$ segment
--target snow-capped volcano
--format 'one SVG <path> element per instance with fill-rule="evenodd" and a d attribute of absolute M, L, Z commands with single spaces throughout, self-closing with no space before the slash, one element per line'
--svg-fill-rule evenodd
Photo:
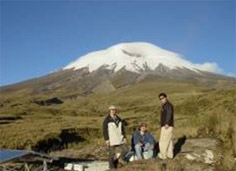
<path fill-rule="evenodd" d="M 195 64 L 182 58 L 181 55 L 165 50 L 159 47 L 149 43 L 141 42 L 135 43 L 123 43 L 115 45 L 107 49 L 98 51 L 92 52 L 80 57 L 75 61 L 71 63 L 62 69 L 74 69 L 74 70 L 86 67 L 88 67 L 90 72 L 96 70 L 102 66 L 108 69 L 114 69 L 114 71 L 118 71 L 122 68 L 134 72 L 138 72 L 148 70 L 155 70 L 159 65 L 164 66 L 170 69 L 178 69 L 176 68 L 184 69 L 188 69 L 196 72 L 201 71 L 206 71 L 215 73 L 219 73 L 221 70 L 215 63 L 211 63 Z"/>
<path fill-rule="evenodd" d="M 195 64 L 181 57 L 181 55 L 165 50 L 149 43 L 138 42 L 140 43 L 124 43 L 118 44 L 107 49 L 89 53 L 79 58 L 65 67 L 57 71 L 44 76 L 26 81 L 15 85 L 3 87 L 0 91 L 10 92 L 18 90 L 32 89 L 32 92 L 37 94 L 61 92 L 64 97 L 64 92 L 68 91 L 70 95 L 73 92 L 79 92 L 82 97 L 86 96 L 89 94 L 97 92 L 101 93 L 105 92 L 108 93 L 123 87 L 128 87 L 140 83 L 144 84 L 152 82 L 156 83 L 160 81 L 166 82 L 171 81 L 174 85 L 180 81 L 185 83 L 215 88 L 235 87 L 236 79 L 215 73 L 220 71 L 216 64 L 212 63 Z"/>

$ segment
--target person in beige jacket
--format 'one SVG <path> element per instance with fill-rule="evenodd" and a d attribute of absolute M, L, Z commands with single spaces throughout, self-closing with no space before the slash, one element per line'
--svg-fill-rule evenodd
<path fill-rule="evenodd" d="M 106 144 L 109 148 L 109 168 L 112 169 L 117 167 L 116 162 L 117 156 L 116 158 L 116 153 L 119 152 L 120 152 L 119 162 L 123 164 L 125 163 L 125 156 L 128 151 L 127 141 L 126 138 L 124 125 L 125 127 L 126 123 L 126 122 L 120 118 L 117 114 L 117 108 L 114 106 L 110 106 L 108 109 L 109 113 L 104 120 L 103 125 L 103 134 L 105 141 Z"/>

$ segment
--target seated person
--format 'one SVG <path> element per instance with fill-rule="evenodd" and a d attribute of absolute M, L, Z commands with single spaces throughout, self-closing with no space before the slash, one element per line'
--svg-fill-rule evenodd
<path fill-rule="evenodd" d="M 148 132 L 148 128 L 146 123 L 141 123 L 138 130 L 135 131 L 132 138 L 132 142 L 135 152 L 138 161 L 139 160 L 143 159 L 148 159 L 153 157 L 153 153 L 155 142 L 155 140 L 153 136 Z"/>

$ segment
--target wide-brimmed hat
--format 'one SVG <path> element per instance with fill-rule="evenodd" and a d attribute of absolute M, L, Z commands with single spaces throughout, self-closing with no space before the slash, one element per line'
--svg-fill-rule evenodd
<path fill-rule="evenodd" d="M 110 105 L 112 106 L 109 106 L 108 110 L 117 110 L 117 109 L 114 105 Z"/>

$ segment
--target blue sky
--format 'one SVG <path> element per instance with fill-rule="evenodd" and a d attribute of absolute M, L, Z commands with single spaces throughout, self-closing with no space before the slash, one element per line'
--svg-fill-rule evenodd
<path fill-rule="evenodd" d="M 236 75 L 236 30 L 236 14 L 235 1 L 202 1 L 133 1 L 32 1 L 7 1 L 1 0 L 1 23 L 0 86 L 6 85 L 45 75 L 63 67 L 80 56 L 92 51 L 103 49 L 121 42 L 135 42 L 139 41 L 152 43 L 167 50 L 180 54 L 186 59 L 194 63 L 215 62 L 222 69 L 224 74 Z"/>

